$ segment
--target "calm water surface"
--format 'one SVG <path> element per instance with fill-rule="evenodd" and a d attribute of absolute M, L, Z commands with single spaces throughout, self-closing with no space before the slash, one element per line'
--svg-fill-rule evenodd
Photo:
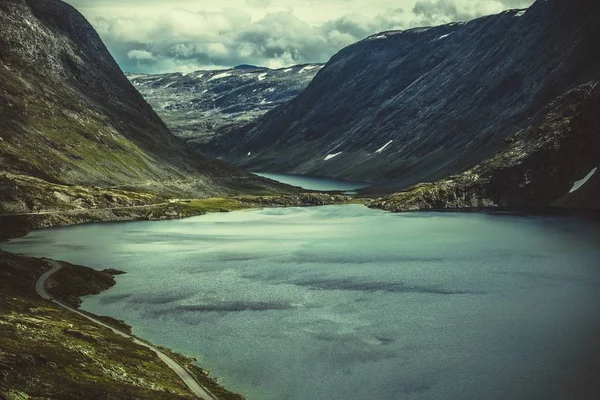
<path fill-rule="evenodd" d="M 358 189 L 364 188 L 369 185 L 366 183 L 360 182 L 346 181 L 334 179 L 318 177 L 312 177 L 303 175 L 283 174 L 261 173 L 255 173 L 253 174 L 294 186 L 298 186 L 304 189 L 320 191 L 345 191 L 352 192 Z"/>
<path fill-rule="evenodd" d="M 37 231 L 24 238 L 1 245 L 4 249 L 102 268 L 110 267 L 128 271 L 109 292 L 85 298 L 83 309 L 125 320 L 134 327 L 134 334 L 199 358 L 230 388 L 241 392 L 250 400 L 546 399 L 594 399 L 598 389 L 600 338 L 600 228 L 593 223 L 567 217 L 523 217 L 481 214 L 422 213 L 394 215 L 355 205 L 297 209 L 269 209 L 210 215 L 178 221 L 101 224 Z"/>

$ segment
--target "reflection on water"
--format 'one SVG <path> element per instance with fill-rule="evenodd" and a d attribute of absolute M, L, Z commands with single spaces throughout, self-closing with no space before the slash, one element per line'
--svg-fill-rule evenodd
<path fill-rule="evenodd" d="M 118 285 L 103 294 L 86 298 L 82 308 L 128 321 L 139 336 L 197 357 L 232 389 L 241 391 L 249 400 L 416 399 L 556 399 L 585 398 L 597 388 L 600 315 L 600 230 L 596 224 L 564 216 L 524 217 L 505 215 L 435 213 L 394 215 L 353 205 L 298 209 L 270 209 L 218 214 L 176 221 L 89 225 L 40 231 L 1 246 L 8 250 L 61 259 L 98 268 L 113 267 L 129 273 L 118 277 Z"/>
<path fill-rule="evenodd" d="M 342 191 L 352 195 L 356 190 L 364 188 L 368 186 L 368 184 L 361 182 L 346 181 L 327 178 L 304 176 L 306 175 L 279 174 L 263 173 L 255 173 L 253 174 L 274 180 L 287 184 L 309 190 L 324 191 Z"/>

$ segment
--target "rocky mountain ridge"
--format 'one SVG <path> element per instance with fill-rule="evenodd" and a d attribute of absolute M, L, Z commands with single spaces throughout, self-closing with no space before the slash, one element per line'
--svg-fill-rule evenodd
<path fill-rule="evenodd" d="M 209 142 L 225 134 L 235 135 L 237 130 L 242 129 L 270 110 L 290 100 L 303 90 L 321 68 L 321 64 L 306 64 L 277 69 L 271 69 L 247 65 L 242 65 L 234 68 L 222 70 L 203 70 L 185 74 L 177 73 L 152 75 L 144 74 L 127 74 L 128 78 L 175 134 L 206 154 L 213 154 L 214 150 Z"/>
<path fill-rule="evenodd" d="M 507 208 L 553 208 L 600 209 L 600 175 L 596 172 L 600 166 L 600 81 L 594 81 L 577 87 L 549 104 L 531 126 L 525 128 L 509 139 L 507 148 L 488 160 L 465 172 L 433 183 L 422 183 L 404 191 L 369 202 L 369 207 L 397 212 L 430 209 L 454 209 L 498 207 Z"/>

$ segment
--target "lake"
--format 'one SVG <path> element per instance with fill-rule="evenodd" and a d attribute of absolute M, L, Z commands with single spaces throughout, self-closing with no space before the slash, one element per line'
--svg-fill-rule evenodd
<path fill-rule="evenodd" d="M 138 336 L 196 357 L 229 388 L 245 395 L 250 400 L 545 399 L 593 399 L 599 390 L 600 318 L 600 227 L 596 223 L 566 216 L 541 217 L 478 213 L 426 213 L 392 214 L 356 205 L 305 208 L 267 209 L 208 215 L 183 220 L 87 225 L 37 231 L 0 246 L 5 250 L 60 259 L 101 269 L 110 267 L 126 271 L 111 290 L 84 299 L 83 309 L 127 321 Z"/>
<path fill-rule="evenodd" d="M 289 185 L 296 186 L 309 190 L 322 191 L 337 191 L 352 192 L 369 186 L 369 184 L 362 182 L 347 181 L 321 177 L 314 177 L 303 175 L 284 174 L 262 173 L 253 172 L 254 174 L 263 177 L 278 181 Z"/>

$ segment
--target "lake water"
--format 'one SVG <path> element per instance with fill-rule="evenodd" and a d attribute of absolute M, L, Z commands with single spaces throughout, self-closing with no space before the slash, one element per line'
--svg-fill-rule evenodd
<path fill-rule="evenodd" d="M 129 272 L 117 278 L 119 284 L 102 294 L 85 298 L 83 309 L 128 321 L 138 336 L 196 357 L 229 387 L 244 394 L 250 400 L 275 400 L 552 399 L 594 399 L 599 388 L 600 320 L 600 226 L 571 217 L 523 217 L 507 215 L 435 213 L 391 214 L 358 206 L 334 206 L 312 208 L 269 209 L 217 214 L 175 221 L 88 225 L 32 232 L 29 236 L 0 245 L 3 249 L 103 268 L 111 267 Z"/>
<path fill-rule="evenodd" d="M 355 190 L 364 188 L 370 185 L 366 184 L 368 183 L 360 182 L 346 181 L 334 179 L 301 175 L 286 174 L 256 173 L 253 174 L 263 177 L 278 181 L 287 184 L 309 190 L 324 191 L 337 191 L 354 192 Z"/>

